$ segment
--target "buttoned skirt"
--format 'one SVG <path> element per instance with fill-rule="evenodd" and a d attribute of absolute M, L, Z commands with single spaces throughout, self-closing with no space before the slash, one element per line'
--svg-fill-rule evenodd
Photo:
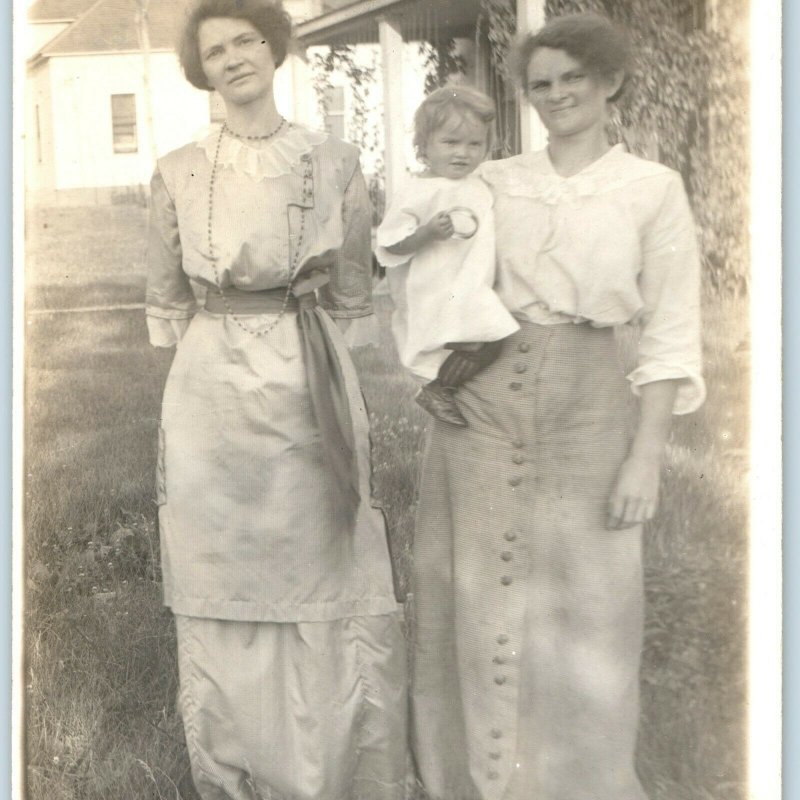
<path fill-rule="evenodd" d="M 610 532 L 605 526 L 608 498 L 630 442 L 631 405 L 612 330 L 571 323 L 545 326 L 522 322 L 520 331 L 508 339 L 498 360 L 458 391 L 457 400 L 469 426 L 462 429 L 436 421 L 428 443 L 422 475 L 414 551 L 416 626 L 412 692 L 414 754 L 425 788 L 438 800 L 645 800 L 634 769 L 643 609 L 640 527 Z"/>

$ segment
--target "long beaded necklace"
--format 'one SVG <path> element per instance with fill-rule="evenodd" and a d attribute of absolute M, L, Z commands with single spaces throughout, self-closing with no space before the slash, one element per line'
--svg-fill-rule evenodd
<path fill-rule="evenodd" d="M 300 207 L 301 223 L 294 256 L 290 260 L 288 282 L 280 310 L 274 321 L 265 328 L 254 330 L 244 325 L 241 319 L 235 314 L 228 298 L 224 292 L 216 263 L 217 259 L 213 243 L 212 223 L 213 217 L 213 199 L 221 145 L 224 135 L 228 133 L 236 138 L 263 141 L 270 139 L 283 129 L 284 125 L 290 125 L 282 117 L 280 123 L 271 133 L 261 136 L 246 136 L 233 133 L 227 126 L 227 120 L 221 127 L 214 155 L 210 177 L 207 230 L 209 258 L 212 264 L 218 289 L 227 313 L 243 331 L 256 336 L 265 336 L 275 328 L 284 316 L 290 300 L 304 237 L 306 217 L 304 205 Z M 312 163 L 309 155 L 305 155 L 302 160 L 304 165 L 302 191 L 303 199 L 307 200 L 312 195 Z"/>

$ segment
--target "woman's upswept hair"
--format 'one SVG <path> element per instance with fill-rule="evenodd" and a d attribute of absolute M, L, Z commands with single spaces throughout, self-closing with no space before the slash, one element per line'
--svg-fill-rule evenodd
<path fill-rule="evenodd" d="M 277 68 L 285 59 L 291 37 L 292 25 L 290 16 L 285 12 L 279 0 L 194 0 L 189 7 L 180 38 L 178 50 L 181 65 L 188 81 L 197 88 L 204 90 L 211 91 L 204 72 L 199 51 L 198 33 L 201 23 L 210 18 L 234 18 L 248 21 L 256 28 L 269 44 Z"/>
<path fill-rule="evenodd" d="M 616 100 L 621 96 L 628 77 L 630 46 L 627 34 L 605 17 L 592 13 L 578 13 L 553 18 L 537 31 L 523 36 L 516 45 L 513 61 L 513 71 L 520 86 L 524 89 L 527 83 L 527 69 L 534 54 L 538 49 L 547 48 L 562 50 L 579 62 L 585 69 L 609 78 L 622 71 L 624 78 L 620 87 L 609 100 Z"/>
<path fill-rule="evenodd" d="M 487 153 L 491 145 L 493 130 L 492 124 L 496 115 L 494 103 L 490 98 L 475 88 L 464 85 L 450 85 L 435 90 L 424 99 L 415 113 L 413 145 L 418 158 L 424 158 L 427 143 L 432 133 L 443 125 L 454 112 L 463 116 L 471 114 L 487 126 Z"/>

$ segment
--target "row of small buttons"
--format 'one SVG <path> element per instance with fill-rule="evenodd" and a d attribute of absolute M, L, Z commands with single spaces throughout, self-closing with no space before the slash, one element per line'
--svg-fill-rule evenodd
<path fill-rule="evenodd" d="M 497 728 L 492 728 L 489 733 L 490 737 L 495 740 L 499 740 L 503 737 L 503 733 L 501 729 Z M 492 662 L 496 665 L 501 666 L 506 664 L 507 658 L 499 654 L 493 657 Z M 499 645 L 503 646 L 509 644 L 509 636 L 506 634 L 499 634 L 496 640 Z M 489 759 L 496 761 L 501 760 L 502 752 L 493 750 L 488 752 Z M 504 685 L 507 681 L 507 676 L 499 674 L 495 676 L 494 681 L 498 686 Z M 493 769 L 487 770 L 487 778 L 491 780 L 495 780 L 499 777 L 499 773 Z M 506 532 L 506 538 L 513 532 Z M 512 534 L 515 539 L 517 534 Z"/>
<path fill-rule="evenodd" d="M 518 541 L 518 533 L 512 529 L 508 529 L 503 533 L 503 537 L 506 542 L 512 543 Z M 525 456 L 519 452 L 514 452 L 511 457 L 511 461 L 514 465 L 519 466 L 525 463 Z M 507 663 L 507 657 L 498 653 L 492 657 L 492 664 L 501 667 Z M 513 561 L 514 557 L 512 550 L 504 550 L 499 554 L 502 562 L 509 563 Z M 508 478 L 508 484 L 512 487 L 518 487 L 522 482 L 522 475 L 513 475 Z M 527 370 L 527 364 L 519 362 L 512 367 L 515 373 L 522 376 Z M 504 736 L 502 730 L 498 728 L 492 728 L 489 732 L 490 739 L 499 740 Z M 502 633 L 497 636 L 496 641 L 501 647 L 507 645 L 511 638 L 506 634 Z M 494 678 L 495 685 L 504 686 L 508 680 L 506 675 L 498 673 Z M 502 753 L 496 750 L 490 750 L 487 755 L 491 761 L 500 761 Z M 502 575 L 499 582 L 504 586 L 511 586 L 514 578 L 510 575 Z M 489 768 L 486 773 L 488 780 L 495 780 L 499 778 L 499 774 L 494 768 Z M 524 442 L 520 439 L 513 439 L 511 444 L 515 451 L 524 449 Z M 524 387 L 520 381 L 513 381 L 508 384 L 510 390 L 519 391 Z M 530 344 L 522 341 L 518 346 L 519 352 L 526 353 L 530 351 Z"/>
<path fill-rule="evenodd" d="M 518 374 L 522 374 L 526 372 L 528 368 L 526 364 L 522 362 L 516 362 L 513 367 L 513 371 Z M 519 466 L 525 463 L 525 457 L 520 453 L 514 453 L 511 459 L 512 463 Z M 522 482 L 522 477 L 518 475 L 512 475 L 508 480 L 508 484 L 513 487 L 519 486 Z M 519 381 L 511 381 L 508 386 L 513 391 L 518 391 L 523 388 L 523 384 Z M 528 353 L 530 350 L 530 344 L 526 342 L 520 342 L 518 345 L 518 350 L 523 353 Z M 520 451 L 524 446 L 524 442 L 520 439 L 514 439 L 511 443 L 513 448 Z"/>

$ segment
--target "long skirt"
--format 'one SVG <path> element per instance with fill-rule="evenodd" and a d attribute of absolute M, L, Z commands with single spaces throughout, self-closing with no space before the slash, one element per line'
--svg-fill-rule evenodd
<path fill-rule="evenodd" d="M 176 615 L 180 680 L 179 702 L 195 786 L 203 800 L 404 800 L 407 772 L 405 663 L 400 611 L 392 614 L 349 618 L 334 621 L 290 623 L 228 621 Z"/>
<path fill-rule="evenodd" d="M 638 717 L 638 682 L 643 620 L 641 527 L 612 532 L 605 528 L 608 499 L 631 438 L 629 390 L 618 361 L 613 331 L 582 324 L 537 325 L 524 322 L 493 365 L 460 389 L 456 398 L 469 426 L 463 430 L 437 421 L 429 441 L 423 470 L 414 550 L 416 629 L 412 692 L 414 754 L 426 791 L 437 800 L 646 800 L 633 765 Z"/>

